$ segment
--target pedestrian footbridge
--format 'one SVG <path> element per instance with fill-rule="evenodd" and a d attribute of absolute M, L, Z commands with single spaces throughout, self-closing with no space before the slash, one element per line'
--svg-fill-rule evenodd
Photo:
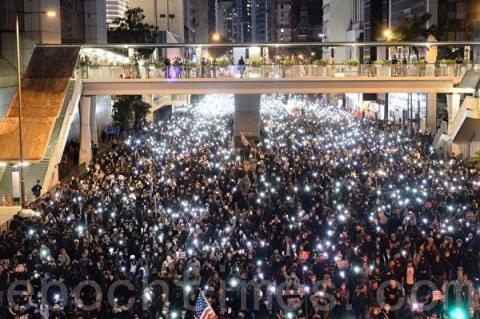
<path fill-rule="evenodd" d="M 284 78 L 230 78 L 232 77 L 162 79 L 158 78 L 142 79 L 121 79 L 117 78 L 105 79 L 83 79 L 84 95 L 124 95 L 159 94 L 208 94 L 264 94 L 287 93 L 308 94 L 333 93 L 452 93 L 456 83 L 460 81 L 460 77 L 449 76 L 399 77 L 374 77 L 358 76 L 324 77 L 313 76 L 307 77 L 297 77 L 293 76 Z"/>
<path fill-rule="evenodd" d="M 254 115 L 258 122 L 258 105 L 249 105 L 260 101 L 258 95 L 272 93 L 389 93 L 393 92 L 412 93 L 454 93 L 463 75 L 472 65 L 458 67 L 426 64 L 418 65 L 313 65 L 308 64 L 294 65 L 247 65 L 241 69 L 236 66 L 213 66 L 195 65 L 187 67 L 157 67 L 150 65 L 83 65 L 79 57 L 85 49 L 80 46 L 39 46 L 35 50 L 22 80 L 22 133 L 25 184 L 28 190 L 39 179 L 45 192 L 58 182 L 58 168 L 74 117 L 75 110 L 79 109 L 81 124 L 81 162 L 88 162 L 91 158 L 90 121 L 90 98 L 99 95 L 174 95 L 186 97 L 178 100 L 170 98 L 169 102 L 188 101 L 188 94 L 228 93 L 237 95 L 238 111 Z M 0 122 L 0 193 L 20 197 L 14 187 L 15 179 L 13 172 L 18 171 L 20 159 L 18 93 L 11 103 L 6 115 Z M 465 135 L 457 123 L 470 123 L 460 119 L 453 122 L 456 126 L 447 132 L 456 135 Z M 248 136 L 250 132 L 258 132 L 258 127 L 238 128 L 238 132 Z M 251 124 L 251 119 L 236 117 L 235 122 Z M 472 110 L 471 102 L 459 111 Z"/>

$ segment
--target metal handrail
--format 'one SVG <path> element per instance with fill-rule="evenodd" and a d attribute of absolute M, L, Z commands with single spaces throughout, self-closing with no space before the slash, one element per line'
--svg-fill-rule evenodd
<path fill-rule="evenodd" d="M 290 48 L 302 48 L 325 47 L 376 47 L 399 46 L 412 46 L 429 47 L 433 46 L 437 47 L 448 46 L 480 46 L 480 41 L 441 41 L 437 42 L 419 41 L 387 41 L 377 42 L 371 41 L 369 42 L 299 42 L 277 43 L 176 43 L 154 44 L 151 43 L 137 44 L 126 43 L 114 44 L 42 44 L 37 46 L 42 47 L 68 47 L 91 48 L 115 48 L 119 49 L 138 48 L 219 48 L 242 48 L 247 47 Z"/>
<path fill-rule="evenodd" d="M 50 160 L 44 179 L 43 185 L 46 185 L 48 189 L 52 188 L 50 184 L 51 184 L 54 179 L 55 166 L 60 162 L 65 146 L 67 140 L 67 136 L 71 125 L 73 121 L 73 117 L 75 112 L 75 108 L 79 101 L 81 96 L 82 88 L 83 84 L 78 75 L 76 76 L 74 75 L 75 84 L 74 89 L 72 93 L 71 99 L 68 103 L 67 108 L 60 131 L 59 135 L 59 139 L 55 147 L 50 156 Z"/>
<path fill-rule="evenodd" d="M 339 78 L 347 76 L 401 78 L 416 77 L 414 78 L 435 77 L 458 78 L 472 65 L 456 64 L 449 65 L 431 64 L 400 64 L 361 64 L 357 65 L 339 64 L 318 65 L 312 64 L 280 64 L 246 65 L 242 70 L 236 65 L 221 66 L 217 65 L 193 65 L 185 67 L 181 65 L 170 66 L 168 70 L 170 74 L 169 78 L 226 78 L 243 76 L 249 78 L 322 77 Z M 168 69 L 164 66 L 159 68 L 144 64 L 139 66 L 109 65 L 103 65 L 85 68 L 86 72 L 81 72 L 85 75 L 84 79 L 140 79 L 163 78 Z"/>

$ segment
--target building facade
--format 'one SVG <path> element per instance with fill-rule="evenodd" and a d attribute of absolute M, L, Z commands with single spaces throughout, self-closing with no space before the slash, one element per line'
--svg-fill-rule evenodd
<path fill-rule="evenodd" d="M 293 34 L 294 36 L 294 41 L 311 41 L 313 37 L 313 31 L 312 27 L 310 23 L 307 5 L 303 3 L 300 8 L 300 10 L 298 16 L 298 22 L 294 24 L 295 26 L 295 30 Z"/>
<path fill-rule="evenodd" d="M 108 25 L 112 27 L 114 27 L 113 23 L 112 25 L 113 20 L 123 17 L 126 10 L 127 10 L 129 5 L 128 0 L 106 0 L 106 20 Z"/>
<path fill-rule="evenodd" d="M 36 44 L 85 43 L 106 43 L 106 34 L 107 30 L 106 19 L 106 5 L 105 0 L 0 0 L 0 115 L 0 119 L 7 109 L 16 91 L 17 79 L 15 68 L 17 63 L 16 58 L 15 23 L 17 13 L 27 11 L 31 13 L 19 14 L 20 40 L 21 70 L 26 69 Z M 48 16 L 41 12 L 55 12 L 55 16 Z"/>
<path fill-rule="evenodd" d="M 144 22 L 154 26 L 160 31 L 168 31 L 176 35 L 180 40 L 185 42 L 193 38 L 194 29 L 193 24 L 193 18 L 191 0 L 129 0 L 129 8 L 141 7 L 145 16 Z"/>
<path fill-rule="evenodd" d="M 451 0 L 447 1 L 440 1 L 438 5 L 438 23 L 439 33 L 442 40 L 451 41 L 460 41 L 478 39 L 476 32 L 476 28 L 480 22 L 480 3 L 475 0 Z"/>
<path fill-rule="evenodd" d="M 388 18 L 386 10 L 387 6 L 385 2 L 389 0 L 363 0 L 363 7 L 364 11 L 363 18 L 363 34 L 362 39 L 366 42 L 371 42 L 379 40 L 383 38 L 383 31 L 388 26 L 387 22 Z M 374 47 L 370 48 L 365 48 L 360 55 L 360 59 L 363 59 L 364 62 L 369 60 L 376 61 L 378 55 L 377 48 Z"/>
<path fill-rule="evenodd" d="M 269 23 L 268 18 L 269 18 L 268 14 L 269 0 L 253 0 L 252 5 L 252 42 L 259 43 L 268 42 L 268 27 Z"/>
<path fill-rule="evenodd" d="M 191 42 L 198 43 L 208 43 L 210 35 L 209 26 L 209 18 L 210 6 L 215 4 L 210 1 L 208 1 L 206 6 L 204 0 L 191 0 L 191 4 L 194 34 Z"/>
<path fill-rule="evenodd" d="M 254 0 L 235 0 L 234 3 L 233 26 L 233 38 L 235 43 L 247 43 L 252 41 L 252 4 Z"/>
<path fill-rule="evenodd" d="M 230 42 L 234 42 L 234 31 L 233 24 L 235 11 L 234 8 L 234 0 L 216 0 L 215 7 L 215 16 L 216 20 L 215 25 L 215 32 L 221 35 L 226 41 Z"/>
<path fill-rule="evenodd" d="M 12 65 L 16 65 L 15 50 L 15 19 L 17 12 L 29 11 L 33 13 L 19 15 L 21 38 L 21 55 L 23 68 L 27 65 L 36 43 L 49 44 L 72 43 L 106 43 L 106 0 L 1 0 L 0 5 L 0 56 Z M 55 12 L 55 16 L 48 16 L 40 12 Z"/>
<path fill-rule="evenodd" d="M 431 18 L 427 24 L 427 27 L 433 25 L 438 25 L 438 6 L 440 1 L 438 0 L 389 0 L 388 5 L 388 10 L 389 14 L 388 19 L 388 24 L 389 28 L 394 28 L 402 23 L 402 19 L 406 16 L 420 16 L 428 12 L 431 14 Z"/>
<path fill-rule="evenodd" d="M 196 41 L 195 17 L 195 9 L 193 4 L 193 0 L 183 0 L 184 4 L 184 8 L 183 12 L 184 16 L 184 35 L 183 39 L 185 43 L 195 43 Z M 205 4 L 204 7 L 208 7 Z"/>
<path fill-rule="evenodd" d="M 299 26 L 305 29 L 308 24 L 307 31 L 309 32 L 308 36 L 310 40 L 317 41 L 321 41 L 322 39 L 323 27 L 322 29 L 323 11 L 323 5 L 322 1 L 314 0 L 292 0 L 292 20 L 291 24 L 297 30 Z M 294 36 L 296 41 L 302 41 L 304 37 L 297 38 L 297 34 L 295 32 Z M 308 33 L 303 31 L 299 33 Z M 303 22 L 299 21 L 303 19 Z M 311 31 L 309 30 L 311 27 Z"/>
<path fill-rule="evenodd" d="M 323 0 L 323 40 L 326 42 L 344 42 L 348 40 L 347 35 L 347 31 L 350 27 L 352 19 L 352 0 Z M 346 48 L 325 48 L 323 52 L 323 57 L 337 63 L 341 63 L 351 57 L 351 52 Z"/>
<path fill-rule="evenodd" d="M 216 32 L 216 0 L 207 0 L 208 2 L 208 31 L 209 37 Z"/>
<path fill-rule="evenodd" d="M 271 40 L 274 42 L 291 42 L 292 38 L 292 0 L 273 0 L 272 3 L 270 13 L 272 17 L 272 21 L 270 30 Z"/>

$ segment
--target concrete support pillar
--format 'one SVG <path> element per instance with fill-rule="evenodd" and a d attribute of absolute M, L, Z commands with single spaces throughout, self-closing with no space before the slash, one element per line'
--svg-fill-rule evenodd
<path fill-rule="evenodd" d="M 451 130 L 453 130 L 453 121 L 458 112 L 460 108 L 460 102 L 461 98 L 460 94 L 456 93 L 451 93 L 453 94 L 447 94 L 447 98 L 448 118 L 448 129 L 449 129 L 448 133 L 451 134 Z M 462 153 L 462 145 L 457 143 L 451 143 L 451 150 L 452 154 L 457 155 Z"/>
<path fill-rule="evenodd" d="M 90 124 L 91 99 L 93 97 L 87 96 L 82 96 L 80 103 L 80 111 L 79 109 L 80 117 L 80 145 L 79 164 L 85 163 L 89 164 L 92 159 L 91 131 Z"/>
<path fill-rule="evenodd" d="M 235 146 L 239 146 L 243 145 L 239 137 L 243 134 L 251 143 L 255 138 L 259 136 L 260 130 L 260 94 L 237 94 L 234 96 L 235 106 L 234 129 Z"/>
<path fill-rule="evenodd" d="M 92 143 L 97 145 L 98 147 L 98 133 L 96 116 L 97 102 L 97 96 L 96 98 L 95 96 L 91 98 L 90 118 L 91 138 Z"/>
<path fill-rule="evenodd" d="M 452 122 L 456 115 L 460 107 L 460 94 L 457 93 L 447 94 L 448 119 L 449 124 L 452 123 Z"/>
<path fill-rule="evenodd" d="M 435 134 L 436 133 L 437 125 L 437 93 L 428 93 L 427 96 L 427 103 L 426 126 L 427 130 L 431 132 L 431 134 Z"/>
<path fill-rule="evenodd" d="M 384 104 L 384 112 L 383 117 L 384 121 L 388 123 L 389 119 L 389 95 L 390 94 L 387 93 L 383 94 Z M 376 96 L 380 97 L 381 95 L 379 94 Z"/>
<path fill-rule="evenodd" d="M 146 117 L 146 121 L 149 123 L 152 123 L 154 119 L 154 112 L 153 110 L 155 109 L 153 103 L 153 96 L 151 95 L 144 95 L 143 97 L 144 101 L 152 106 L 152 108 L 149 113 L 148 113 Z"/>

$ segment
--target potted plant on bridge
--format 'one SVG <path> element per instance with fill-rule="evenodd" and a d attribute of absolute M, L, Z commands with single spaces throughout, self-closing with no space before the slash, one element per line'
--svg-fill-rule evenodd
<path fill-rule="evenodd" d="M 225 57 L 218 59 L 219 73 L 222 76 L 228 75 L 229 73 L 229 71 L 230 61 Z"/>
<path fill-rule="evenodd" d="M 294 64 L 292 58 L 291 58 L 287 56 L 284 61 L 285 72 L 285 76 L 293 76 L 291 75 L 295 74 L 293 68 Z"/>
<path fill-rule="evenodd" d="M 348 76 L 357 76 L 358 74 L 358 69 L 360 64 L 358 60 L 352 59 L 345 62 L 346 66 L 345 74 Z"/>
<path fill-rule="evenodd" d="M 440 74 L 438 75 L 445 76 L 454 76 L 455 72 L 455 61 L 450 59 L 443 59 L 439 61 L 440 69 Z"/>
<path fill-rule="evenodd" d="M 376 72 L 377 76 L 388 77 L 392 76 L 391 75 L 391 71 L 392 61 L 387 59 L 385 60 L 377 60 L 375 63 L 376 68 Z"/>
<path fill-rule="evenodd" d="M 254 78 L 263 76 L 262 75 L 262 71 L 263 61 L 260 59 L 255 60 L 251 61 L 250 69 L 249 73 L 249 77 L 254 77 Z"/>
<path fill-rule="evenodd" d="M 155 60 L 153 65 L 154 65 L 155 70 L 154 75 L 155 73 L 155 77 L 159 77 L 159 78 L 164 76 L 164 66 L 165 68 L 164 60 L 162 59 L 157 59 L 159 60 Z"/>
<path fill-rule="evenodd" d="M 327 75 L 327 69 L 328 61 L 327 61 L 323 59 L 319 59 L 314 61 L 314 70 L 313 74 L 316 76 L 326 77 Z"/>
<path fill-rule="evenodd" d="M 80 58 L 79 62 L 80 70 L 80 74 L 82 78 L 88 78 L 88 74 L 89 58 L 88 56 L 84 56 Z"/>
<path fill-rule="evenodd" d="M 426 74 L 427 66 L 427 62 L 424 60 L 418 60 L 413 62 L 415 65 L 415 75 L 418 76 L 425 76 Z"/>
<path fill-rule="evenodd" d="M 101 66 L 99 62 L 95 60 L 88 60 L 87 65 L 88 75 L 93 78 L 98 77 L 102 78 L 106 77 L 106 74 L 104 74 L 105 68 L 101 68 Z"/>

